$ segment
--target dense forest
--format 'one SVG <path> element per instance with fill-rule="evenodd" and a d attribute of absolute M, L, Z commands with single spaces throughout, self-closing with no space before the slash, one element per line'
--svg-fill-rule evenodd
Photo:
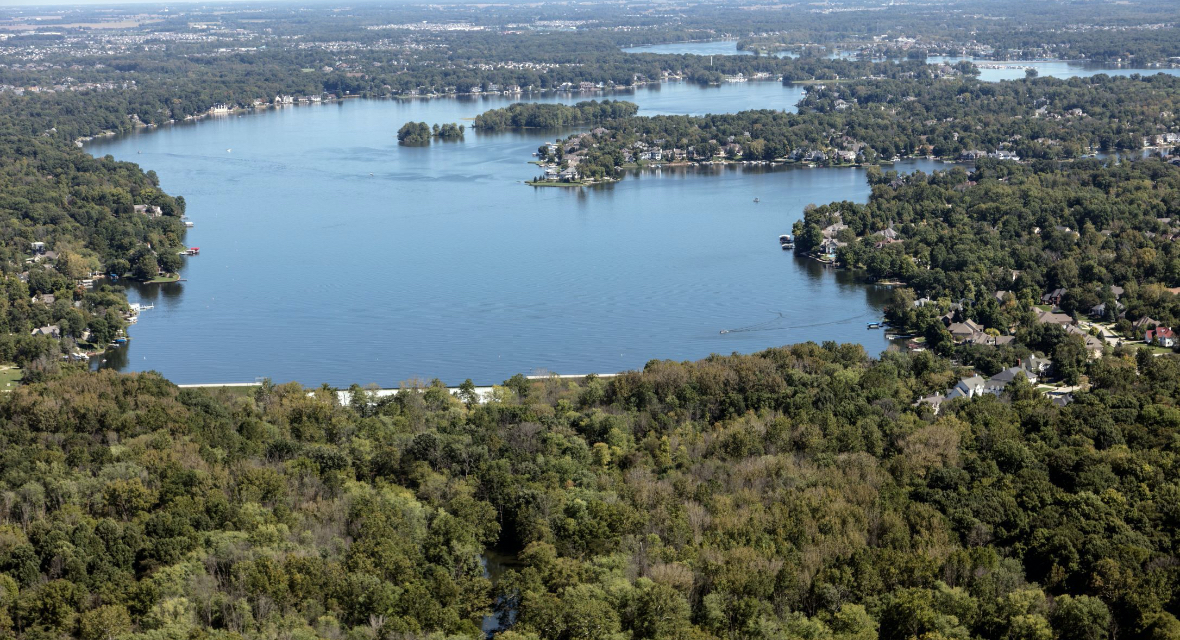
<path fill-rule="evenodd" d="M 491 131 L 510 129 L 533 128 L 557 128 L 598 123 L 613 119 L 635 116 L 639 107 L 632 102 L 604 100 L 600 101 L 580 101 L 574 106 L 551 103 L 516 103 L 504 108 L 489 110 L 477 116 L 473 124 L 474 128 Z"/>
<path fill-rule="evenodd" d="M 836 256 L 841 265 L 863 268 L 873 279 L 898 280 L 910 287 L 900 292 L 891 309 L 891 320 L 900 326 L 943 338 L 937 306 L 916 308 L 915 297 L 956 301 L 966 306 L 963 315 L 994 328 L 1036 324 L 1026 316 L 1047 292 L 1063 292 L 1054 302 L 1064 313 L 1116 321 L 1128 335 L 1133 322 L 1146 318 L 1167 327 L 1180 322 L 1180 299 L 1171 288 L 1180 285 L 1180 257 L 1175 239 L 1180 215 L 1180 166 L 1153 160 L 1126 162 L 1088 160 L 1054 166 L 1044 162 L 1027 165 L 983 159 L 969 175 L 963 168 L 928 175 L 869 172 L 873 192 L 867 205 L 842 201 L 808 209 L 794 228 L 797 252 L 811 253 L 830 238 L 837 243 Z"/>
<path fill-rule="evenodd" d="M 329 390 L 265 384 L 251 396 L 176 387 L 154 374 L 65 374 L 0 397 L 3 499 L 0 510 L 0 632 L 23 638 L 313 637 L 478 638 L 481 618 L 497 608 L 515 612 L 506 639 L 699 638 L 1171 638 L 1180 633 L 1176 550 L 1180 508 L 1175 442 L 1180 432 L 1180 366 L 1174 358 L 1110 357 L 1088 365 L 1092 388 L 1061 409 L 1019 379 L 1004 394 L 946 403 L 937 417 L 911 406 L 917 397 L 949 385 L 960 371 L 928 352 L 869 359 L 858 345 L 804 344 L 748 356 L 715 357 L 697 363 L 651 362 L 644 370 L 609 379 L 508 381 L 484 404 L 462 402 L 437 385 L 370 401 L 359 387 L 346 407 Z M 480 556 L 489 548 L 515 559 L 494 586 L 482 572 Z"/>
<path fill-rule="evenodd" d="M 145 173 L 133 164 L 95 157 L 47 137 L 27 137 L 0 132 L 0 224 L 4 229 L 0 243 L 0 361 L 45 366 L 62 352 L 82 342 L 104 347 L 123 326 L 127 303 L 119 288 L 98 280 L 96 288 L 86 289 L 78 284 L 97 273 L 148 279 L 180 269 L 184 234 L 184 201 L 160 191 L 155 173 Z M 62 345 L 51 336 L 30 334 L 34 329 L 57 326 Z"/>
<path fill-rule="evenodd" d="M 489 625 L 502 640 L 873 640 L 1162 640 L 1180 637 L 1180 359 L 1120 347 L 1090 358 L 1084 338 L 1037 321 L 1038 304 L 1069 314 L 1179 324 L 1180 168 L 1157 160 L 1084 159 L 1092 151 L 1139 151 L 1146 139 L 1178 131 L 1180 79 L 1164 76 L 980 83 L 971 64 L 925 65 L 924 52 L 988 46 L 1011 58 L 1045 55 L 1153 61 L 1175 53 L 1174 1 L 1107 5 L 1002 2 L 994 6 L 1019 18 L 1002 22 L 973 3 L 915 3 L 857 11 L 691 5 L 670 16 L 664 7 L 553 5 L 300 9 L 278 6 L 181 12 L 108 37 L 66 27 L 55 33 L 13 34 L 0 42 L 0 358 L 26 366 L 26 384 L 0 396 L 0 639 L 221 640 L 477 640 Z M 823 164 L 873 163 L 916 154 L 971 158 L 974 168 L 906 176 L 870 169 L 871 200 L 809 207 L 795 232 L 798 251 L 833 248 L 836 261 L 900 283 L 889 313 L 892 323 L 922 333 L 931 349 L 869 357 L 860 346 L 810 343 L 694 362 L 651 361 L 643 370 L 575 380 L 511 378 L 481 397 L 468 380 L 457 397 L 437 381 L 384 395 L 268 383 L 251 390 L 179 388 L 156 374 L 87 373 L 55 362 L 84 338 L 101 346 L 122 330 L 127 303 L 117 285 L 82 286 L 95 270 L 145 279 L 180 267 L 185 202 L 163 192 L 151 170 L 86 154 L 74 140 L 202 115 L 215 105 L 248 107 L 281 97 L 450 95 L 602 84 L 603 90 L 675 78 L 712 84 L 735 74 L 812 83 L 797 113 L 750 111 L 728 115 L 639 117 L 634 104 L 518 105 L 481 114 L 476 128 L 595 126 L 540 153 L 592 179 L 613 178 L 643 153 L 668 152 L 673 160 L 795 160 Z M 1053 403 L 1020 375 L 1001 393 L 922 404 L 972 373 L 994 374 L 1037 352 L 1049 354 L 1054 376 L 1078 385 L 1068 404 Z M 624 54 L 619 45 L 741 35 L 743 46 L 804 50 L 803 57 Z M 946 316 L 1015 332 L 1016 341 L 1003 347 L 953 345 Z M 460 124 L 406 123 L 396 138 L 418 144 L 463 136 Z M 905 61 L 828 59 L 823 52 L 856 41 Z M 77 9 L 76 20 L 104 20 L 104 11 Z M 429 19 L 465 30 L 418 28 Z M 51 324 L 61 337 L 32 331 Z"/>

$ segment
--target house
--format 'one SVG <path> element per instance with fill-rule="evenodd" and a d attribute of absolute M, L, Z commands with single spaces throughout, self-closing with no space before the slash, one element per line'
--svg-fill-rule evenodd
<path fill-rule="evenodd" d="M 1165 327 L 1159 327 L 1145 332 L 1145 343 L 1167 348 L 1171 348 L 1177 346 L 1177 336 L 1171 328 Z"/>
<path fill-rule="evenodd" d="M 1024 369 L 1020 367 L 1011 367 L 998 373 L 994 376 L 987 380 L 984 386 L 984 391 L 996 395 L 1001 395 L 1007 386 L 1019 376 L 1023 376 L 1027 379 L 1028 375 Z M 1035 381 L 1030 378 L 1029 382 Z"/>
<path fill-rule="evenodd" d="M 59 339 L 61 336 L 60 330 L 58 325 L 49 325 L 34 329 L 31 333 L 32 336 L 46 335 L 55 339 Z"/>
<path fill-rule="evenodd" d="M 134 205 L 134 211 L 140 214 L 144 214 L 152 218 L 157 218 L 163 215 L 161 207 L 143 204 Z"/>
<path fill-rule="evenodd" d="M 35 253 L 43 253 L 46 246 L 44 242 L 36 241 L 38 242 L 31 242 L 31 250 Z"/>
<path fill-rule="evenodd" d="M 1031 382 L 1035 383 L 1039 377 L 1045 376 L 1049 371 L 1052 365 L 1051 360 L 1033 355 L 1026 360 L 1018 361 L 1018 365 L 1025 371 L 1026 376 Z"/>
<path fill-rule="evenodd" d="M 1100 339 L 1090 334 L 1084 330 L 1074 325 L 1066 326 L 1066 332 L 1073 335 L 1077 335 L 1082 337 L 1085 343 L 1086 348 L 1092 358 L 1098 358 L 1102 356 L 1103 350 L 1105 343 Z"/>
<path fill-rule="evenodd" d="M 1047 394 L 1053 404 L 1058 407 L 1064 407 L 1073 401 L 1073 395 L 1070 393 L 1059 394 Z"/>
<path fill-rule="evenodd" d="M 984 335 L 984 327 L 971 320 L 967 320 L 964 322 L 950 324 L 947 328 L 956 343 L 973 343 L 980 339 Z"/>
<path fill-rule="evenodd" d="M 55 295 L 51 294 L 41 294 L 33 297 L 32 301 L 35 303 L 39 303 L 47 305 L 51 305 L 55 303 L 56 299 Z"/>
<path fill-rule="evenodd" d="M 952 399 L 960 397 L 971 398 L 984 393 L 987 381 L 978 375 L 960 380 L 947 394 L 947 399 Z"/>
<path fill-rule="evenodd" d="M 834 256 L 837 250 L 841 247 L 846 246 L 847 243 L 836 240 L 832 238 L 826 238 L 819 244 L 819 253 L 822 255 Z"/>
<path fill-rule="evenodd" d="M 1055 324 L 1063 326 L 1067 326 L 1073 324 L 1073 318 L 1067 314 L 1048 312 L 1050 311 L 1037 311 L 1036 322 L 1043 324 Z"/>
<path fill-rule="evenodd" d="M 1154 327 L 1159 325 L 1159 322 L 1147 316 L 1144 316 L 1132 323 L 1132 328 L 1138 331 L 1143 331 L 1150 327 Z"/>
<path fill-rule="evenodd" d="M 992 336 L 984 334 L 976 340 L 976 344 L 980 344 L 988 346 L 1001 346 L 1013 344 L 1015 340 L 1014 336 Z"/>
<path fill-rule="evenodd" d="M 941 408 L 941 404 L 949 398 L 939 395 L 932 395 L 919 399 L 918 401 L 914 406 L 920 406 L 924 404 L 931 406 L 933 415 L 937 416 L 939 413 Z"/>
<path fill-rule="evenodd" d="M 848 228 L 848 226 L 841 222 L 837 222 L 822 229 L 822 235 L 826 238 L 831 238 L 836 236 L 841 231 Z"/>
<path fill-rule="evenodd" d="M 1063 288 L 1058 288 L 1042 296 L 1042 304 L 1051 305 L 1058 306 L 1067 292 L 1067 289 Z"/>

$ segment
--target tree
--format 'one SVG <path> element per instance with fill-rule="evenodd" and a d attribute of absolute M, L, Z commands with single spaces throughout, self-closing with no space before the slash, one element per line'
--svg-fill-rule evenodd
<path fill-rule="evenodd" d="M 467 378 L 459 387 L 459 391 L 458 395 L 459 399 L 465 403 L 469 408 L 478 403 L 479 398 L 474 384 L 470 378 Z"/>
<path fill-rule="evenodd" d="M 397 138 L 400 144 L 417 146 L 430 144 L 431 134 L 431 128 L 424 122 L 407 122 L 397 131 Z"/>
<path fill-rule="evenodd" d="M 1056 346 L 1052 354 L 1053 371 L 1069 385 L 1078 385 L 1089 355 L 1082 336 L 1070 335 Z"/>
<path fill-rule="evenodd" d="M 78 626 L 78 637 L 82 640 L 110 640 L 131 630 L 131 619 L 126 607 L 119 605 L 103 605 L 82 614 L 79 619 Z"/>
<path fill-rule="evenodd" d="M 145 252 L 136 259 L 131 271 L 133 277 L 140 280 L 150 280 L 159 276 L 159 267 L 155 255 L 150 252 Z"/>
<path fill-rule="evenodd" d="M 684 637 L 689 626 L 690 607 L 683 595 L 671 587 L 660 583 L 652 583 L 643 589 L 637 599 L 634 627 L 635 637 L 655 639 Z"/>
<path fill-rule="evenodd" d="M 166 251 L 157 257 L 158 265 L 160 269 L 167 273 L 177 273 L 183 265 L 183 261 L 178 253 L 174 251 Z"/>
<path fill-rule="evenodd" d="M 1055 599 L 1051 621 L 1059 639 L 1064 640 L 1104 640 L 1110 636 L 1111 618 L 1109 609 L 1100 599 L 1084 595 L 1073 596 L 1064 595 Z"/>

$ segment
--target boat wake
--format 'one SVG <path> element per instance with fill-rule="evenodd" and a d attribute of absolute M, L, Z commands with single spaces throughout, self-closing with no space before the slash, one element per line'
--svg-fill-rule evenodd
<path fill-rule="evenodd" d="M 780 331 L 846 324 L 878 315 L 872 312 L 837 320 L 814 323 L 790 325 L 786 324 L 787 319 L 782 312 L 771 311 L 776 317 L 761 323 L 730 329 L 722 329 L 719 334 L 724 334 L 769 331 Z"/>

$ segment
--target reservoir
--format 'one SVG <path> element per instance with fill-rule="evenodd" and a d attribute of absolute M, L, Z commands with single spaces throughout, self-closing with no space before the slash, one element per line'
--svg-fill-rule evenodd
<path fill-rule="evenodd" d="M 163 189 L 186 198 L 193 227 L 186 244 L 201 247 L 201 255 L 187 258 L 180 284 L 132 286 L 130 301 L 153 305 L 130 330 L 130 346 L 107 353 L 104 365 L 126 371 L 158 370 L 177 383 L 248 382 L 263 376 L 282 382 L 394 385 L 413 378 L 497 383 L 516 373 L 582 374 L 639 368 L 652 359 L 698 359 L 713 353 L 749 352 L 802 341 L 860 342 L 874 356 L 888 345 L 882 331 L 866 331 L 866 321 L 880 318 L 888 291 L 780 250 L 777 237 L 790 231 L 806 204 L 868 198 L 863 169 L 709 167 L 642 172 L 613 185 L 586 189 L 532 188 L 521 183 L 538 174 L 530 155 L 556 132 L 467 133 L 463 141 L 411 148 L 398 145 L 394 133 L 406 121 L 457 122 L 522 99 L 497 96 L 469 100 L 369 101 L 298 107 L 213 119 L 90 143 L 87 151 L 135 162 L 158 173 Z M 619 96 L 641 104 L 641 114 L 695 114 L 759 108 L 792 109 L 801 90 L 774 82 L 753 82 L 708 88 L 676 83 Z M 899 163 L 898 170 L 933 170 L 937 162 Z M 547 95 L 544 99 L 574 102 L 588 97 Z"/>

